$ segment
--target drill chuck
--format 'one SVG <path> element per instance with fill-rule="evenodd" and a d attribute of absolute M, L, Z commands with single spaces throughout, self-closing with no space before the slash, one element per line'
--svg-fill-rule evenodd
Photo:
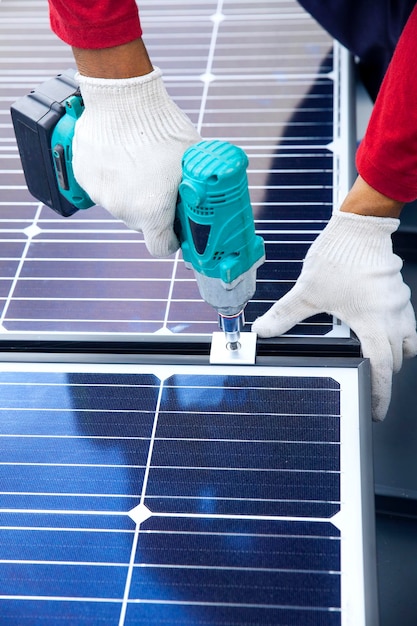
<path fill-rule="evenodd" d="M 207 276 L 199 272 L 188 262 L 185 263 L 188 269 L 194 269 L 195 276 L 202 298 L 211 306 L 216 310 L 219 315 L 230 317 L 237 315 L 244 308 L 255 292 L 256 288 L 256 271 L 263 260 L 259 260 L 252 265 L 247 271 L 243 273 L 230 283 L 226 283 L 219 278 Z"/>

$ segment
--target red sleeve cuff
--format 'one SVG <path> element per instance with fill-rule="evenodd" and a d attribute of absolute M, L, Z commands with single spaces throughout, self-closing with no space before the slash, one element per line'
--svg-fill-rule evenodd
<path fill-rule="evenodd" d="M 53 32 L 66 43 L 74 47 L 88 49 L 99 49 L 117 46 L 127 43 L 141 37 L 142 33 L 138 10 L 134 0 L 119 0 L 115 2 L 108 0 L 97 2 L 87 2 L 83 0 L 49 0 L 50 16 L 50 22 Z"/>
<path fill-rule="evenodd" d="M 417 198 L 417 176 L 410 174 L 410 166 L 407 159 L 402 165 L 400 155 L 394 155 L 394 158 L 380 153 L 377 155 L 383 158 L 383 163 L 378 163 L 372 160 L 372 150 L 368 151 L 366 146 L 363 141 L 359 148 L 356 157 L 356 167 L 359 174 L 371 187 L 387 197 L 400 202 L 411 202 Z"/>
<path fill-rule="evenodd" d="M 417 198 L 417 51 L 416 43 L 417 21 L 417 4 L 402 33 L 377 98 L 363 139 L 357 152 L 356 159 L 357 170 L 363 179 L 373 188 L 389 198 L 402 202 L 409 202 Z"/>

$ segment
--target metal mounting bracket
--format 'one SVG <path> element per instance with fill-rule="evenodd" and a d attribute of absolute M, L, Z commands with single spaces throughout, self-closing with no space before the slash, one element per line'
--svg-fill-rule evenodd
<path fill-rule="evenodd" d="M 228 347 L 224 332 L 213 332 L 210 355 L 210 364 L 230 364 L 237 365 L 242 364 L 246 365 L 255 363 L 256 355 L 256 347 L 257 335 L 253 332 L 245 332 L 241 333 L 239 338 L 240 348 L 236 350 L 230 350 Z"/>

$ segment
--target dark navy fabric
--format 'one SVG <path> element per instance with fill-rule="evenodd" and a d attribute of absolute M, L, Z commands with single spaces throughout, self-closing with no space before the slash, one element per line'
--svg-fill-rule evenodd
<path fill-rule="evenodd" d="M 301 5 L 336 39 L 360 59 L 359 66 L 360 75 L 372 98 L 375 99 L 400 35 L 415 4 L 416 0 L 298 0 Z"/>

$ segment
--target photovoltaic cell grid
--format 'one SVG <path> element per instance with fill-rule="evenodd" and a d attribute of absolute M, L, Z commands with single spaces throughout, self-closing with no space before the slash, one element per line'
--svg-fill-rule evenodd
<path fill-rule="evenodd" d="M 0 370 L 0 512 L 0 594 L 2 623 L 23 625 L 88 624 L 246 625 L 364 626 L 363 607 L 362 516 L 360 478 L 361 462 L 357 404 L 358 390 L 356 369 L 272 368 L 210 368 L 194 366 L 87 365 L 49 364 L 2 364 Z"/>
<path fill-rule="evenodd" d="M 250 160 L 248 175 L 257 231 L 265 237 L 267 261 L 258 271 L 258 290 L 247 308 L 247 322 L 252 321 L 290 288 L 298 276 L 306 250 L 330 217 L 333 202 L 334 156 L 330 144 L 334 139 L 334 96 L 338 79 L 331 40 L 294 0 L 235 2 L 231 0 L 152 3 L 145 0 L 140 3 L 145 40 L 155 65 L 161 66 L 169 92 L 197 126 L 203 137 L 229 140 L 245 148 Z M 1 234 L 0 279 L 1 329 L 15 333 L 50 332 L 125 333 L 211 333 L 218 326 L 215 312 L 201 300 L 192 272 L 186 270 L 180 255 L 162 261 L 149 257 L 140 234 L 129 231 L 102 208 L 95 207 L 65 220 L 32 199 L 25 186 L 9 114 L 10 105 L 37 85 L 74 64 L 69 48 L 60 42 L 49 30 L 46 1 L 4 0 L 0 6 L 0 90 L 1 137 L 0 150 L 0 218 Z M 295 333 L 324 334 L 332 329 L 332 321 L 321 315 L 312 322 L 298 326 Z"/>

